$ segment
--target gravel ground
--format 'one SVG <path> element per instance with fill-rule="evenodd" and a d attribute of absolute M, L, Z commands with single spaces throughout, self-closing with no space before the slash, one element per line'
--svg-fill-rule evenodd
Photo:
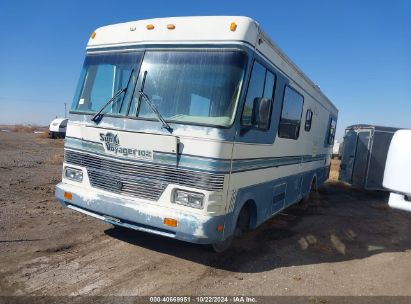
<path fill-rule="evenodd" d="M 291 207 L 258 228 L 237 239 L 229 251 L 222 254 L 214 254 L 205 247 L 138 232 L 118 230 L 100 221 L 61 207 L 54 199 L 54 186 L 60 180 L 63 155 L 63 141 L 44 138 L 40 134 L 0 132 L 0 295 L 309 295 L 313 296 L 350 295 L 411 295 L 411 213 L 388 209 L 386 194 L 356 190 L 332 180 L 327 182 L 312 199 L 309 205 Z M 334 161 L 332 175 L 335 179 L 339 161 Z"/>

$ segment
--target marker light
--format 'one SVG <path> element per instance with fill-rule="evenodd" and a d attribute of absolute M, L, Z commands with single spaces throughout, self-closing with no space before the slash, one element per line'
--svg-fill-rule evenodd
<path fill-rule="evenodd" d="M 91 39 L 94 39 L 96 35 L 96 32 L 93 32 L 91 35 Z"/>
<path fill-rule="evenodd" d="M 165 225 L 172 227 L 177 227 L 177 220 L 170 218 L 164 218 L 164 221 L 163 221 Z"/>
<path fill-rule="evenodd" d="M 146 29 L 149 30 L 153 30 L 154 29 L 154 25 L 152 24 L 148 24 L 147 26 L 146 24 Z"/>
<path fill-rule="evenodd" d="M 72 200 L 72 193 L 66 192 L 64 192 L 64 198 L 68 200 Z"/>
<path fill-rule="evenodd" d="M 237 24 L 234 22 L 232 22 L 230 26 L 230 30 L 233 31 L 235 31 L 237 27 Z"/>
<path fill-rule="evenodd" d="M 169 30 L 174 30 L 175 29 L 175 25 L 173 24 L 168 24 L 167 27 Z"/>
<path fill-rule="evenodd" d="M 224 226 L 220 224 L 218 225 L 217 225 L 216 229 L 218 232 L 222 232 L 224 230 Z"/>

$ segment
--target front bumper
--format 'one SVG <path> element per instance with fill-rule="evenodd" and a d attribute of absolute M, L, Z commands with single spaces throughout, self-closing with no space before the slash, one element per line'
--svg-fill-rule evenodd
<path fill-rule="evenodd" d="M 189 242 L 201 244 L 209 244 L 214 243 L 223 239 L 224 231 L 217 232 L 217 225 L 224 225 L 225 216 L 211 216 L 192 214 L 186 213 L 159 205 L 148 204 L 134 199 L 129 199 L 108 194 L 104 191 L 100 191 L 96 189 L 91 190 L 82 187 L 64 183 L 59 183 L 56 187 L 56 198 L 63 206 L 97 218 L 111 224 L 169 237 Z M 164 218 L 172 218 L 178 221 L 177 227 L 170 227 L 163 224 Z M 69 192 L 73 195 L 71 200 L 64 198 L 64 192 Z"/>

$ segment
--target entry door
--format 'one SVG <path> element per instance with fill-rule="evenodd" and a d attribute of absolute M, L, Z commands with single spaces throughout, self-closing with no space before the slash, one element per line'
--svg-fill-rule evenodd
<path fill-rule="evenodd" d="M 368 164 L 369 148 L 369 144 L 371 136 L 371 130 L 367 130 L 365 131 L 361 131 L 358 135 L 357 146 L 354 165 L 353 169 L 352 180 L 352 186 L 363 188 L 365 184 L 366 174 Z"/>
<path fill-rule="evenodd" d="M 350 131 L 344 136 L 342 157 L 340 167 L 339 180 L 352 184 L 352 175 L 357 144 L 357 133 L 354 131 Z"/>

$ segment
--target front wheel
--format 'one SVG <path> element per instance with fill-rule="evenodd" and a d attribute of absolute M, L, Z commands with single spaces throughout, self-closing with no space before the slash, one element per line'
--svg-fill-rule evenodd
<path fill-rule="evenodd" d="M 237 237 L 242 235 L 249 228 L 250 218 L 250 210 L 248 205 L 245 205 L 240 212 L 240 213 L 237 219 L 236 227 L 234 231 L 233 235 L 222 241 L 217 242 L 213 244 L 211 244 L 211 246 L 214 252 L 219 253 L 226 251 L 231 245 L 235 235 Z"/>
<path fill-rule="evenodd" d="M 222 241 L 221 241 L 211 244 L 212 250 L 217 253 L 221 253 L 225 251 L 230 247 L 234 237 L 233 235 L 228 238 Z"/>

